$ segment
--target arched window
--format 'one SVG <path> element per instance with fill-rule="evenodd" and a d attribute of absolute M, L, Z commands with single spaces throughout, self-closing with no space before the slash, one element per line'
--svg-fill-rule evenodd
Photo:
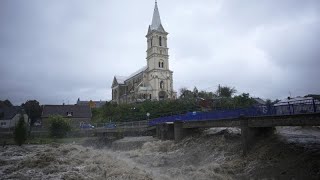
<path fill-rule="evenodd" d="M 164 62 L 161 62 L 161 66 L 163 69 L 164 65 Z"/>
<path fill-rule="evenodd" d="M 153 39 L 151 36 L 150 43 L 150 44 L 152 48 L 152 43 Z"/>
<path fill-rule="evenodd" d="M 159 46 L 162 46 L 162 39 L 160 35 L 159 38 Z"/>
<path fill-rule="evenodd" d="M 162 80 L 160 83 L 160 89 L 163 89 L 164 87 L 164 82 Z"/>
<path fill-rule="evenodd" d="M 161 62 L 159 62 L 159 69 L 161 66 Z"/>

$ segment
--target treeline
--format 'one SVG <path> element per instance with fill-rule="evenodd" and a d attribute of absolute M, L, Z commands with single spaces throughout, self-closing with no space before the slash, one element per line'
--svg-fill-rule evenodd
<path fill-rule="evenodd" d="M 245 93 L 238 95 L 233 95 L 237 92 L 235 88 L 233 88 L 226 86 L 219 86 L 215 92 L 205 91 L 199 91 L 196 87 L 192 90 L 185 88 L 181 88 L 179 93 L 180 95 L 177 100 L 153 101 L 145 101 L 141 103 L 127 104 L 121 104 L 119 105 L 114 103 L 108 102 L 101 108 L 93 109 L 93 121 L 97 123 L 113 122 L 130 121 L 135 121 L 149 119 L 177 114 L 182 114 L 187 112 L 220 109 L 247 107 L 251 106 L 255 103 L 254 99 L 250 97 L 249 93 Z M 147 115 L 148 112 L 149 118 Z"/>

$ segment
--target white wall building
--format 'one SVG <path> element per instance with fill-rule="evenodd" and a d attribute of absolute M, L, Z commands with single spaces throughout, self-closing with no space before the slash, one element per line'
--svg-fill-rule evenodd
<path fill-rule="evenodd" d="M 147 65 L 132 74 L 128 76 L 114 76 L 112 87 L 112 101 L 118 103 L 127 103 L 140 102 L 148 99 L 151 100 L 176 99 L 176 93 L 173 89 L 173 72 L 169 68 L 169 59 L 167 41 L 167 37 L 168 33 L 164 29 L 161 23 L 157 2 L 155 4 L 153 16 L 151 25 L 149 25 L 148 32 L 146 36 L 147 40 Z"/>
<path fill-rule="evenodd" d="M 296 97 L 292 98 L 287 98 L 282 100 L 275 104 L 274 105 L 276 112 L 276 114 L 282 115 L 283 114 L 292 114 L 307 113 L 320 112 L 320 101 L 311 97 Z"/>
<path fill-rule="evenodd" d="M 19 120 L 21 115 L 20 116 L 21 108 L 17 106 L 12 106 L 14 107 L 10 107 L 2 108 L 0 110 L 0 128 L 11 128 L 15 127 Z M 28 118 L 27 114 L 24 113 L 24 115 L 23 113 L 24 118 L 26 124 L 28 122 Z"/>

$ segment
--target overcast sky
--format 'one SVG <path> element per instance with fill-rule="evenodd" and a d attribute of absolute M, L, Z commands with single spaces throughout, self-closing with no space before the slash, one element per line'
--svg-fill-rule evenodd
<path fill-rule="evenodd" d="M 247 92 L 255 97 L 281 99 L 290 95 L 295 96 L 313 93 L 320 94 L 320 39 L 320 0 L 211 0 L 157 0 L 163 26 L 168 33 L 168 40 L 170 69 L 174 71 L 173 77 L 174 87 L 176 91 L 183 87 L 191 89 L 195 86 L 202 90 L 215 91 L 219 84 L 235 87 L 239 93 Z M 42 104 L 50 104 L 75 103 L 78 97 L 82 100 L 111 100 L 111 86 L 114 75 L 129 75 L 146 64 L 146 35 L 148 26 L 151 22 L 154 5 L 154 0 L 19 0 L 0 0 L 0 100 L 8 99 L 15 104 L 20 104 L 29 99 L 36 99 Z"/>

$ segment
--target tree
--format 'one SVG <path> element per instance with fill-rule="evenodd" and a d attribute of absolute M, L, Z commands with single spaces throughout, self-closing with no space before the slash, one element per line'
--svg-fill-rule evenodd
<path fill-rule="evenodd" d="M 235 88 L 233 88 L 226 86 L 220 86 L 220 84 L 217 90 L 217 93 L 219 97 L 229 97 L 227 98 L 231 97 L 237 92 Z"/>
<path fill-rule="evenodd" d="M 248 107 L 252 106 L 255 102 L 250 96 L 249 93 L 242 93 L 241 95 L 235 96 L 234 95 L 233 101 L 235 102 L 233 102 L 235 107 Z"/>
<path fill-rule="evenodd" d="M 198 97 L 198 95 L 199 91 L 198 91 L 197 87 L 194 87 L 193 92 L 194 97 Z"/>
<path fill-rule="evenodd" d="M 27 136 L 27 128 L 25 122 L 25 120 L 23 114 L 20 114 L 20 118 L 17 125 L 16 126 L 14 132 L 14 139 L 17 145 L 21 146 L 26 140 Z"/>
<path fill-rule="evenodd" d="M 198 98 L 199 97 L 206 99 L 211 99 L 217 96 L 212 92 L 202 91 L 201 90 L 198 94 Z"/>
<path fill-rule="evenodd" d="M 70 124 L 67 119 L 66 119 L 61 116 L 50 116 L 49 119 L 49 132 L 51 137 L 54 137 L 61 138 L 66 136 L 67 132 L 71 131 L 71 127 Z"/>
<path fill-rule="evenodd" d="M 193 92 L 189 90 L 186 88 L 181 88 L 180 91 L 180 98 L 188 98 L 186 99 L 194 98 L 194 96 Z"/>
<path fill-rule="evenodd" d="M 23 107 L 25 111 L 28 116 L 29 119 L 28 120 L 30 127 L 30 129 L 33 124 L 34 124 L 37 119 L 41 117 L 42 109 L 38 101 L 34 100 L 28 100 L 26 103 L 22 104 L 22 108 Z"/>
<path fill-rule="evenodd" d="M 8 100 L 1 101 L 0 99 L 0 108 L 11 107 L 13 106 L 11 102 L 7 99 Z"/>

